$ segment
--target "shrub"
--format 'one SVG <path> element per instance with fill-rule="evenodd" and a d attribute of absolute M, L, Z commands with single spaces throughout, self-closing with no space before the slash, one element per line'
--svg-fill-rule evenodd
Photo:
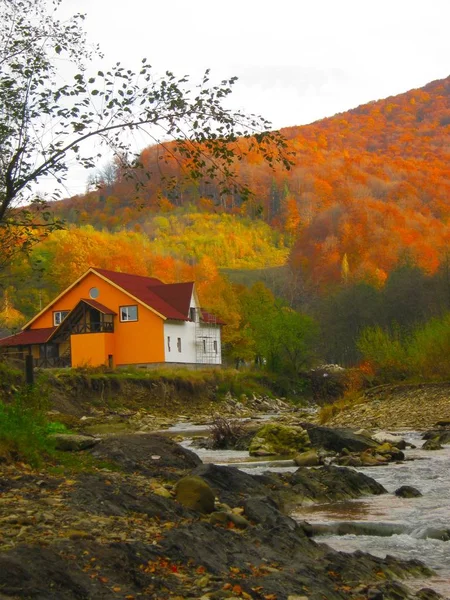
<path fill-rule="evenodd" d="M 448 379 L 450 371 L 450 312 L 442 317 L 433 319 L 426 323 L 417 327 L 410 336 L 402 338 L 397 334 L 389 334 L 378 327 L 364 330 L 358 342 L 358 346 L 364 357 L 374 368 L 376 376 L 383 382 L 403 380 L 409 377 L 417 376 L 423 379 Z"/>
<path fill-rule="evenodd" d="M 411 373 L 411 366 L 408 359 L 407 341 L 400 339 L 400 335 L 396 332 L 390 334 L 379 327 L 370 327 L 363 331 L 357 343 L 357 347 L 362 354 L 365 360 L 371 364 L 382 382 L 386 382 L 403 380 Z"/>
<path fill-rule="evenodd" d="M 417 329 L 414 333 L 408 348 L 408 358 L 416 373 L 423 378 L 434 379 L 448 379 L 450 372 L 450 314 L 446 314 L 442 318 L 434 319 Z"/>
<path fill-rule="evenodd" d="M 212 447 L 215 449 L 231 448 L 235 446 L 237 441 L 246 435 L 247 433 L 241 422 L 234 420 L 229 420 L 223 417 L 215 416 L 209 429 L 212 440 Z"/>
<path fill-rule="evenodd" d="M 10 396 L 13 391 L 17 390 L 17 387 L 22 383 L 23 379 L 23 374 L 21 371 L 14 368 L 10 366 L 6 363 L 0 361 L 0 397 L 6 398 Z"/>

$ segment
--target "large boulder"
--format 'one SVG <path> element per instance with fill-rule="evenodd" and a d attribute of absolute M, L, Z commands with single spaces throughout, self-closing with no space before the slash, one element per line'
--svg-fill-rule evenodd
<path fill-rule="evenodd" d="M 422 496 L 422 493 L 416 488 L 412 486 L 405 485 L 395 490 L 395 495 L 399 497 L 406 498 L 411 498 L 418 497 Z"/>
<path fill-rule="evenodd" d="M 208 514 L 213 512 L 215 508 L 215 495 L 208 483 L 200 477 L 191 475 L 183 478 L 177 484 L 175 488 L 176 496 L 176 500 L 185 507 L 199 512 Z"/>
<path fill-rule="evenodd" d="M 162 474 L 167 478 L 171 473 L 173 478 L 177 478 L 174 470 L 187 471 L 201 464 L 199 457 L 191 451 L 184 448 L 166 436 L 155 434 L 122 434 L 108 437 L 104 439 L 91 450 L 93 456 L 102 460 L 110 461 L 117 464 L 126 472 L 138 472 L 145 475 L 155 476 Z"/>
<path fill-rule="evenodd" d="M 332 466 L 331 465 L 310 469 L 301 467 L 291 475 L 287 476 L 293 490 L 299 497 L 302 502 L 324 502 L 345 500 L 373 494 L 377 495 L 386 493 L 385 488 L 373 479 L 364 474 L 349 468 Z"/>
<path fill-rule="evenodd" d="M 317 448 L 322 448 L 326 450 L 341 453 L 344 449 L 353 452 L 360 452 L 368 449 L 377 447 L 378 443 L 367 436 L 354 433 L 351 429 L 343 428 L 330 428 L 308 424 L 305 424 L 312 445 Z"/>
<path fill-rule="evenodd" d="M 75 434 L 70 434 L 56 433 L 48 436 L 48 439 L 52 441 L 57 450 L 66 451 L 79 451 L 94 447 L 96 445 L 100 442 L 101 439 L 90 436 Z"/>
<path fill-rule="evenodd" d="M 250 455 L 255 456 L 286 455 L 291 456 L 310 448 L 310 444 L 308 434 L 303 427 L 297 426 L 288 426 L 277 424 L 267 424 L 258 430 L 250 444 L 249 451 Z"/>
<path fill-rule="evenodd" d="M 400 436 L 388 433 L 389 432 L 381 431 L 376 433 L 371 436 L 373 440 L 380 444 L 388 443 L 400 450 L 404 450 L 406 447 L 406 441 Z"/>
<path fill-rule="evenodd" d="M 221 501 L 234 505 L 237 498 L 242 498 L 267 495 L 270 491 L 283 488 L 282 482 L 278 481 L 275 474 L 267 474 L 256 476 L 251 475 L 240 470 L 235 467 L 215 465 L 213 464 L 202 464 L 190 474 L 200 477 L 204 480 L 215 490 Z"/>

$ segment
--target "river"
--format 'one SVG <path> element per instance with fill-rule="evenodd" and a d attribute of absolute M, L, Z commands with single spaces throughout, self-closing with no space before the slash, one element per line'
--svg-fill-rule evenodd
<path fill-rule="evenodd" d="M 412 580 L 407 583 L 412 588 L 431 587 L 450 600 L 450 541 L 441 541 L 442 533 L 447 531 L 450 540 L 450 445 L 439 451 L 425 451 L 420 449 L 422 441 L 419 433 L 409 432 L 401 435 L 418 448 L 405 450 L 407 460 L 400 464 L 389 464 L 385 466 L 357 469 L 380 482 L 390 493 L 380 496 L 366 497 L 352 501 L 300 507 L 291 515 L 296 519 L 309 521 L 322 533 L 314 539 L 342 552 L 364 551 L 383 558 L 388 554 L 405 559 L 419 559 L 436 571 L 436 576 L 424 581 Z M 259 473 L 269 470 L 273 471 L 296 470 L 292 461 L 272 460 L 268 461 L 250 460 L 247 452 L 195 450 L 203 461 L 219 464 L 232 464 L 249 473 Z M 423 495 L 417 498 L 407 499 L 396 497 L 393 492 L 402 485 L 415 486 Z M 351 533 L 344 535 L 336 535 L 335 531 L 342 524 L 351 529 Z M 190 447 L 188 440 L 183 445 Z"/>

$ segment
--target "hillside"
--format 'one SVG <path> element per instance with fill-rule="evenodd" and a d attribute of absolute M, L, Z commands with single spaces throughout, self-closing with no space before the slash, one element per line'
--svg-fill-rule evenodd
<path fill-rule="evenodd" d="M 309 125 L 281 130 L 295 156 L 295 163 L 290 172 L 279 169 L 272 171 L 258 154 L 251 152 L 237 166 L 240 182 L 250 185 L 256 196 L 244 203 L 238 194 L 221 195 L 214 182 L 187 182 L 183 177 L 182 162 L 169 159 L 161 148 L 151 147 L 142 152 L 141 161 L 152 177 L 136 191 L 135 182 L 125 176 L 118 164 L 99 172 L 100 190 L 64 201 L 57 209 L 62 216 L 77 225 L 88 222 L 97 228 L 106 228 L 113 231 L 123 227 L 137 229 L 151 235 L 154 214 L 164 212 L 164 218 L 178 206 L 188 212 L 199 211 L 216 214 L 227 212 L 248 217 L 258 222 L 262 219 L 290 240 L 298 239 L 291 257 L 293 268 L 304 270 L 314 283 L 327 284 L 340 279 L 344 257 L 348 276 L 381 284 L 406 252 L 427 273 L 435 272 L 449 243 L 450 190 L 450 77 L 397 96 L 370 103 Z M 171 183 L 161 177 L 161 157 L 167 158 L 164 174 Z M 192 256 L 192 249 L 181 243 L 181 254 Z M 237 267 L 241 265 L 221 262 L 221 267 Z"/>

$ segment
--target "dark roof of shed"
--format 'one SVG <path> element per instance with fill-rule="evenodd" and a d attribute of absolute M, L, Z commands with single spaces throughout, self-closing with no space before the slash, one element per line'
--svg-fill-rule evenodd
<path fill-rule="evenodd" d="M 0 340 L 0 346 L 4 347 L 13 346 L 25 346 L 35 344 L 42 344 L 47 342 L 57 327 L 51 327 L 49 328 L 31 329 L 23 331 L 17 334 L 1 339 Z"/>

